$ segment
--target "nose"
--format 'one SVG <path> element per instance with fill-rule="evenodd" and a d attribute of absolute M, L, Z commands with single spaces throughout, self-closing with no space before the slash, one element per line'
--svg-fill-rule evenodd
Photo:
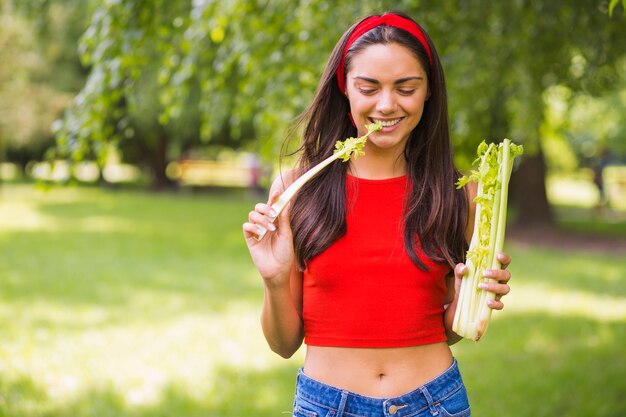
<path fill-rule="evenodd" d="M 383 114 L 388 114 L 393 113 L 396 109 L 397 104 L 394 96 L 392 92 L 383 90 L 379 96 L 376 107 L 377 111 Z"/>

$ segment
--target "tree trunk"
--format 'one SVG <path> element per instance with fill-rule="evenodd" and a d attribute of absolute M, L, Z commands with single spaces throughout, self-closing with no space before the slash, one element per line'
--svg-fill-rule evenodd
<path fill-rule="evenodd" d="M 150 168 L 152 172 L 152 180 L 151 189 L 158 191 L 171 190 L 176 188 L 177 183 L 167 176 L 166 169 L 169 162 L 167 158 L 168 139 L 165 132 L 164 133 L 160 128 L 159 131 L 156 145 L 150 158 Z"/>
<path fill-rule="evenodd" d="M 537 152 L 532 155 L 523 155 L 521 162 L 518 168 L 511 177 L 510 184 L 510 196 L 511 204 L 515 211 L 516 217 L 515 225 L 524 227 L 543 226 L 549 226 L 553 224 L 554 220 L 552 211 L 548 202 L 545 182 L 546 174 L 546 163 L 540 145 Z"/>

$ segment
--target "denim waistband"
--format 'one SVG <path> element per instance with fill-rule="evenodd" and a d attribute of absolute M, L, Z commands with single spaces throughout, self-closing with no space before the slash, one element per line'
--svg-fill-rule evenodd
<path fill-rule="evenodd" d="M 463 383 L 456 359 L 453 359 L 451 366 L 441 374 L 432 380 L 412 391 L 396 397 L 384 398 L 369 397 L 331 386 L 315 380 L 308 376 L 300 369 L 297 377 L 296 396 L 316 405 L 336 411 L 332 415 L 348 416 L 352 415 L 363 416 L 373 416 L 406 417 L 418 414 L 430 408 L 434 413 L 438 403 L 443 401 L 448 397 L 463 387 Z"/>

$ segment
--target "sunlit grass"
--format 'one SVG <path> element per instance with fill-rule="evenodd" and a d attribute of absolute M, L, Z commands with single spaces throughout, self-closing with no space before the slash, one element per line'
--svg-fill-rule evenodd
<path fill-rule="evenodd" d="M 615 416 L 626 415 L 626 404 L 620 399 L 626 388 L 626 363 L 623 359 L 623 345 L 626 341 L 626 262 L 610 255 L 553 249 L 521 247 L 510 241 L 508 250 L 514 259 L 510 267 L 514 278 L 511 284 L 513 292 L 505 298 L 506 310 L 494 313 L 492 322 L 485 338 L 476 344 L 463 342 L 453 348 L 459 358 L 476 416 L 547 416 L 557 415 L 577 417 Z"/>
<path fill-rule="evenodd" d="M 263 288 L 251 264 L 241 236 L 241 225 L 254 201 L 242 194 L 169 195 L 71 188 L 42 193 L 26 185 L 2 187 L 0 197 L 0 415 L 15 417 L 121 416 L 125 417 L 184 416 L 281 416 L 290 409 L 296 371 L 303 359 L 302 349 L 292 360 L 284 360 L 269 352 L 261 333 L 258 319 Z M 521 246 L 512 241 L 506 245 L 513 258 L 513 292 L 505 298 L 506 310 L 495 314 L 487 335 L 478 344 L 463 342 L 455 346 L 476 416 L 539 416 L 612 417 L 625 415 L 626 369 L 623 347 L 626 343 L 626 262 L 612 255 Z M 611 229 L 624 230 L 624 222 L 616 222 Z"/>
<path fill-rule="evenodd" d="M 554 204 L 564 205 L 585 208 L 592 208 L 597 205 L 599 198 L 599 190 L 593 182 L 591 172 L 583 171 L 576 176 L 549 176 L 546 181 L 546 186 L 549 199 Z M 626 210 L 626 192 L 624 174 L 626 172 L 622 167 L 619 171 L 614 167 L 606 168 L 607 173 L 606 175 L 605 188 L 612 207 L 619 210 Z"/>
<path fill-rule="evenodd" d="M 513 311 L 544 311 L 556 315 L 571 315 L 582 314 L 589 318 L 601 320 L 626 320 L 626 285 L 624 285 L 626 264 L 618 255 L 593 253 L 542 248 L 537 249 L 513 247 L 517 258 L 511 267 L 520 277 L 515 280 L 515 290 L 506 300 Z"/>
<path fill-rule="evenodd" d="M 225 392 L 221 375 L 232 370 L 241 370 L 243 376 L 250 372 L 263 372 L 283 365 L 265 346 L 258 323 L 260 284 L 246 255 L 240 228 L 251 203 L 242 194 L 224 197 L 157 195 L 68 188 L 42 192 L 28 186 L 4 187 L 0 201 L 0 248 L 4 257 L 0 273 L 0 415 L 15 416 L 55 415 L 178 415 L 186 409 L 211 410 L 221 408 L 220 394 Z M 280 392 L 266 392 L 261 402 L 268 408 L 280 401 L 291 402 Z"/>

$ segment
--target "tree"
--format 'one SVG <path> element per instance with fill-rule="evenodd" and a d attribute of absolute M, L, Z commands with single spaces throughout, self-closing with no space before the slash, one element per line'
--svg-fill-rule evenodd
<path fill-rule="evenodd" d="M 452 124 L 458 148 L 473 147 L 483 136 L 496 141 L 506 136 L 524 144 L 526 151 L 518 170 L 511 180 L 511 201 L 517 207 L 518 221 L 527 224 L 550 224 L 552 217 L 546 196 L 545 183 L 546 166 L 543 149 L 545 144 L 541 134 L 546 112 L 544 92 L 554 86 L 565 86 L 575 92 L 584 91 L 590 94 L 602 94 L 620 83 L 620 67 L 625 51 L 613 40 L 626 38 L 626 26 L 618 19 L 610 19 L 599 2 L 596 8 L 590 8 L 588 2 L 570 2 L 564 3 L 544 1 L 498 2 L 467 1 L 460 3 L 450 1 L 421 3 L 420 8 L 427 11 L 424 15 L 424 21 L 429 22 L 428 30 L 440 43 L 451 91 Z M 585 62 L 577 68 L 577 62 Z"/>
<path fill-rule="evenodd" d="M 38 7 L 35 14 L 35 5 L 28 1 L 16 2 L 6 0 L 2 5 L 0 13 L 0 142 L 7 157 L 24 168 L 27 162 L 42 158 L 47 149 L 54 144 L 54 138 L 50 129 L 52 123 L 70 103 L 72 95 L 79 89 L 74 84 L 80 77 L 80 69 L 74 45 L 68 41 L 68 32 L 79 27 L 81 7 L 71 8 L 60 4 L 53 8 L 48 2 L 46 7 Z"/>
<path fill-rule="evenodd" d="M 514 178 L 512 198 L 524 223 L 546 223 L 551 219 L 544 183 L 546 169 L 541 132 L 546 110 L 544 91 L 561 84 L 574 92 L 603 93 L 614 86 L 619 77 L 616 65 L 625 53 L 614 39 L 624 39 L 624 26 L 617 16 L 608 17 L 608 5 L 600 2 L 595 8 L 582 1 L 562 3 L 546 1 L 486 2 L 475 0 L 460 2 L 449 0 L 343 2 L 332 7 L 325 1 L 194 1 L 154 1 L 148 9 L 141 0 L 121 0 L 95 3 L 94 15 L 80 45 L 84 62 L 91 68 L 89 79 L 59 134 L 59 148 L 79 160 L 90 147 L 100 152 L 106 143 L 119 141 L 129 125 L 127 119 L 135 87 L 148 68 L 158 67 L 159 111 L 148 118 L 165 126 L 188 112 L 197 110 L 198 139 L 207 142 L 226 132 L 233 138 L 242 138 L 243 126 L 252 126 L 258 140 L 247 144 L 266 155 L 277 155 L 288 124 L 308 104 L 327 56 L 345 27 L 372 10 L 399 8 L 418 18 L 434 38 L 444 62 L 449 85 L 452 126 L 460 165 L 467 164 L 478 142 L 486 137 L 496 141 L 507 135 L 528 149 Z M 197 100 L 188 101 L 192 92 L 198 92 Z M 170 142 L 180 140 L 167 133 Z"/>
<path fill-rule="evenodd" d="M 304 107 L 311 96 L 323 63 L 339 34 L 328 30 L 336 27 L 336 18 L 349 21 L 367 7 L 367 3 L 341 6 L 332 10 L 325 1 L 295 3 L 287 0 L 267 2 L 232 1 L 226 2 L 202 1 L 154 1 L 149 8 L 140 0 L 96 2 L 91 22 L 81 40 L 80 49 L 84 64 L 90 68 L 87 83 L 57 128 L 58 154 L 78 161 L 93 152 L 103 160 L 108 144 L 137 140 L 137 147 L 144 155 L 154 146 L 160 147 L 161 161 L 166 160 L 168 154 L 179 154 L 186 146 L 175 125 L 195 112 L 199 141 L 207 142 L 226 137 L 232 142 L 246 143 L 243 133 L 253 131 L 263 140 L 255 141 L 256 151 L 269 155 L 277 155 L 287 125 Z M 145 87 L 152 84 L 153 95 L 147 110 L 145 104 Z M 165 177 L 162 165 L 153 167 L 156 179 Z M 142 129 L 132 128 L 140 119 Z"/>

